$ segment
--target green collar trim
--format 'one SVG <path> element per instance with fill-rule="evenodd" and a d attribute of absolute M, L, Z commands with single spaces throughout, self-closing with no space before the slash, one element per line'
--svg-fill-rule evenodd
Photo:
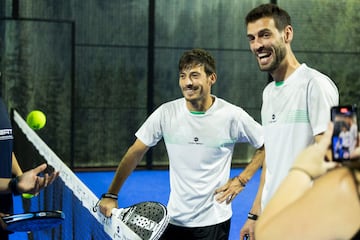
<path fill-rule="evenodd" d="M 192 114 L 197 115 L 205 114 L 205 112 L 203 111 L 190 111 Z"/>
<path fill-rule="evenodd" d="M 275 83 L 275 87 L 276 85 L 278 87 L 283 85 L 284 83 L 284 81 L 276 81 Z"/>

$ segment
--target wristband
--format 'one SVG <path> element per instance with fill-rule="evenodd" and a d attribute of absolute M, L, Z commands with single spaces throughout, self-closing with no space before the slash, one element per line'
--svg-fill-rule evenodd
<path fill-rule="evenodd" d="M 108 198 L 116 200 L 118 200 L 118 195 L 117 194 L 109 193 L 105 193 L 101 195 L 101 198 Z"/>
<path fill-rule="evenodd" d="M 19 181 L 18 177 L 15 177 L 11 179 L 9 183 L 9 188 L 13 194 L 14 195 L 20 195 L 20 193 L 17 186 L 18 185 L 18 181 Z"/>
<path fill-rule="evenodd" d="M 102 198 L 108 198 L 116 200 L 118 200 L 118 196 L 117 194 L 109 193 L 106 193 L 102 194 L 100 198 L 97 202 L 93 208 L 93 212 L 97 212 L 97 209 L 100 202 Z"/>
<path fill-rule="evenodd" d="M 246 185 L 247 184 L 243 183 L 239 177 L 235 177 L 239 182 L 242 187 L 245 187 Z"/>
<path fill-rule="evenodd" d="M 250 219 L 256 221 L 258 219 L 258 215 L 254 214 L 253 214 L 249 212 L 248 215 L 248 219 Z"/>

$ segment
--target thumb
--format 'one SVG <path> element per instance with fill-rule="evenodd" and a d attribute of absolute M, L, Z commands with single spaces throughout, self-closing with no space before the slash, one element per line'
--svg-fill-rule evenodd
<path fill-rule="evenodd" d="M 334 162 L 333 161 L 329 162 L 324 161 L 323 163 L 326 170 L 329 170 L 336 167 L 338 163 Z"/>
<path fill-rule="evenodd" d="M 42 172 L 47 168 L 47 164 L 46 163 L 42 164 L 32 170 L 34 171 L 36 175 Z"/>

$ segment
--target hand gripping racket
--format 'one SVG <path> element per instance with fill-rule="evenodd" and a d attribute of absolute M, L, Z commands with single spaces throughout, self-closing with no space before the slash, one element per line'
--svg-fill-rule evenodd
<path fill-rule="evenodd" d="M 51 228 L 55 227 L 60 224 L 64 221 L 65 217 L 64 213 L 61 211 L 42 211 L 38 212 L 32 212 L 20 214 L 15 214 L 8 216 L 2 217 L 2 220 L 6 223 L 7 227 L 6 230 L 13 232 L 22 232 L 37 231 Z"/>
<path fill-rule="evenodd" d="M 165 206 L 158 202 L 142 202 L 126 208 L 112 209 L 112 215 L 109 222 L 105 226 L 106 230 L 115 239 L 147 240 L 158 240 L 165 230 L 169 222 L 169 217 L 167 214 L 167 210 Z"/>

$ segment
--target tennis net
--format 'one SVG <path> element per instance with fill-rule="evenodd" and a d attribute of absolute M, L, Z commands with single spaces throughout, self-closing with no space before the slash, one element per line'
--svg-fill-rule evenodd
<path fill-rule="evenodd" d="M 53 184 L 46 188 L 36 197 L 23 200 L 23 207 L 25 212 L 29 211 L 62 210 L 65 214 L 65 220 L 63 224 L 58 227 L 52 229 L 29 233 L 27 235 L 29 239 L 39 239 L 44 240 L 51 239 L 58 240 L 62 239 L 66 240 L 77 239 L 81 240 L 112 239 L 109 232 L 106 228 L 110 221 L 98 212 L 94 212 L 93 208 L 99 199 L 92 192 L 61 160 L 34 131 L 29 127 L 21 116 L 13 109 L 13 124 L 15 139 L 15 145 L 18 140 L 21 141 L 21 149 L 25 149 L 27 144 L 29 150 L 24 150 L 28 155 L 31 151 L 31 155 L 26 156 L 27 159 L 39 159 L 34 164 L 38 165 L 42 162 L 46 162 L 50 167 L 58 170 L 60 174 Z"/>

